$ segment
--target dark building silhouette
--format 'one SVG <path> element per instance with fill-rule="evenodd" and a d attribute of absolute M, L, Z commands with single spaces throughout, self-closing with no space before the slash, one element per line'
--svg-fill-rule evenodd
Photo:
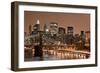
<path fill-rule="evenodd" d="M 74 42 L 76 43 L 80 41 L 80 35 L 79 34 L 75 34 L 74 37 Z"/>
<path fill-rule="evenodd" d="M 80 38 L 80 49 L 79 47 L 80 51 L 82 49 L 83 50 L 85 46 L 85 32 L 83 31 L 81 31 Z"/>
<path fill-rule="evenodd" d="M 73 36 L 73 31 L 74 31 L 73 27 L 67 27 L 67 35 Z"/>
<path fill-rule="evenodd" d="M 58 30 L 58 41 L 59 39 L 60 43 L 65 44 L 65 40 L 66 42 L 65 37 L 65 28 L 61 27 L 59 27 Z"/>
<path fill-rule="evenodd" d="M 72 27 L 67 27 L 67 37 L 66 38 L 67 44 L 73 44 L 74 40 L 73 34 L 74 32 L 74 28 Z"/>
<path fill-rule="evenodd" d="M 83 43 L 85 43 L 85 32 L 83 31 L 81 31 L 81 35 L 80 36 Z"/>
<path fill-rule="evenodd" d="M 33 28 L 32 30 L 33 25 L 30 24 L 29 27 L 29 34 L 32 35 L 32 34 Z"/>

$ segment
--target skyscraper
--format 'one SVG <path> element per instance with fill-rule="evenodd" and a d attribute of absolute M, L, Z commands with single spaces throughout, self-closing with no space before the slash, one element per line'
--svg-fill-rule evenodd
<path fill-rule="evenodd" d="M 67 35 L 73 36 L 73 29 L 74 31 L 73 27 L 67 27 Z"/>
<path fill-rule="evenodd" d="M 73 32 L 74 34 L 74 28 L 72 27 L 67 27 L 67 35 L 66 40 L 67 44 L 72 44 L 74 41 Z"/>
<path fill-rule="evenodd" d="M 85 41 L 85 45 L 86 49 L 90 51 L 90 31 L 86 31 L 85 34 L 86 36 Z"/>
<path fill-rule="evenodd" d="M 61 27 L 59 27 L 58 32 L 60 34 L 65 34 L 65 28 Z"/>
<path fill-rule="evenodd" d="M 81 31 L 81 35 L 79 36 L 81 36 L 81 40 L 84 41 L 85 41 L 85 32 L 83 31 Z"/>
<path fill-rule="evenodd" d="M 84 49 L 85 43 L 85 32 L 83 31 L 81 31 L 80 38 L 81 42 L 80 45 L 81 43 L 81 48 L 79 49 Z"/>
<path fill-rule="evenodd" d="M 79 42 L 80 38 L 80 35 L 79 34 L 75 34 L 74 37 L 75 38 L 74 41 L 75 43 Z"/>
<path fill-rule="evenodd" d="M 90 42 L 90 31 L 86 31 L 85 33 L 86 37 L 86 41 L 89 42 Z"/>
<path fill-rule="evenodd" d="M 58 33 L 58 23 L 52 22 L 50 24 L 50 32 L 52 36 L 59 34 Z"/>
<path fill-rule="evenodd" d="M 35 25 L 33 26 L 33 30 L 37 32 L 38 31 L 40 31 L 40 22 L 37 18 L 37 21 Z"/>
<path fill-rule="evenodd" d="M 47 33 L 49 32 L 49 26 L 50 25 L 46 24 L 44 26 L 44 32 Z"/>
<path fill-rule="evenodd" d="M 31 23 L 29 26 L 29 35 L 32 35 L 33 29 L 33 25 Z"/>

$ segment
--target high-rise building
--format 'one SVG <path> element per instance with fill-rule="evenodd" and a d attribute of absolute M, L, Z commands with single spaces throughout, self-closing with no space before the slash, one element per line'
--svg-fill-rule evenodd
<path fill-rule="evenodd" d="M 52 36 L 55 35 L 59 34 L 58 33 L 58 23 L 53 22 L 51 23 L 50 24 L 50 32 Z"/>
<path fill-rule="evenodd" d="M 58 30 L 58 37 L 57 37 L 60 43 L 60 44 L 64 44 L 66 42 L 65 38 L 66 40 L 65 32 L 65 28 L 61 27 L 59 27 Z"/>
<path fill-rule="evenodd" d="M 80 45 L 81 43 L 81 48 L 79 49 L 84 49 L 85 45 L 85 32 L 83 31 L 81 31 L 80 38 L 80 42 L 81 40 Z"/>
<path fill-rule="evenodd" d="M 66 40 L 67 44 L 73 44 L 74 42 L 74 36 L 73 38 L 74 28 L 72 27 L 67 27 L 67 35 Z"/>
<path fill-rule="evenodd" d="M 38 19 L 36 23 L 33 27 L 33 30 L 37 32 L 38 31 L 40 31 L 40 21 Z"/>
<path fill-rule="evenodd" d="M 86 31 L 85 33 L 86 37 L 86 39 L 85 39 L 87 43 L 90 43 L 90 31 Z"/>
<path fill-rule="evenodd" d="M 61 27 L 59 27 L 58 32 L 60 34 L 65 34 L 65 28 Z"/>
<path fill-rule="evenodd" d="M 83 31 L 81 31 L 81 35 L 80 36 L 82 41 L 85 41 L 85 32 Z"/>
<path fill-rule="evenodd" d="M 73 36 L 74 29 L 72 28 L 74 27 L 67 27 L 67 35 L 72 35 Z"/>
<path fill-rule="evenodd" d="M 31 35 L 33 30 L 33 25 L 31 23 L 29 26 L 29 35 Z"/>
<path fill-rule="evenodd" d="M 80 38 L 80 35 L 79 34 L 75 34 L 74 37 L 75 38 L 74 41 L 75 43 L 79 42 Z"/>
<path fill-rule="evenodd" d="M 50 25 L 46 24 L 44 26 L 44 32 L 47 33 L 49 32 L 49 26 Z"/>

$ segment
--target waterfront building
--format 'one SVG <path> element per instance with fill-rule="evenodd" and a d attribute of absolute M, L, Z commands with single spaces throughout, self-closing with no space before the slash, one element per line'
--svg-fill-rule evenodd
<path fill-rule="evenodd" d="M 50 24 L 50 32 L 52 36 L 57 36 L 58 32 L 58 23 L 52 22 Z"/>
<path fill-rule="evenodd" d="M 40 21 L 38 19 L 36 23 L 33 27 L 33 29 L 35 32 L 40 31 Z"/>
<path fill-rule="evenodd" d="M 67 27 L 67 33 L 66 40 L 67 44 L 73 44 L 74 40 L 74 35 L 73 37 L 74 29 L 73 27 Z"/>
<path fill-rule="evenodd" d="M 65 28 L 61 27 L 58 28 L 58 33 L 61 34 L 65 34 Z"/>

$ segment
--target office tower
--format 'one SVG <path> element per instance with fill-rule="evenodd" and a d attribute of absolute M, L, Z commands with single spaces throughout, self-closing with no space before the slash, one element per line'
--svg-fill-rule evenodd
<path fill-rule="evenodd" d="M 80 36 L 82 41 L 85 41 L 85 32 L 83 31 L 81 31 L 81 35 Z"/>
<path fill-rule="evenodd" d="M 74 42 L 77 43 L 78 43 L 80 39 L 80 35 L 79 34 L 75 34 L 74 37 Z"/>
<path fill-rule="evenodd" d="M 52 22 L 50 24 L 50 32 L 52 36 L 59 34 L 58 33 L 58 23 Z"/>
<path fill-rule="evenodd" d="M 81 48 L 79 49 L 84 49 L 85 45 L 85 32 L 83 31 L 82 30 L 80 36 L 80 40 Z"/>
<path fill-rule="evenodd" d="M 61 27 L 59 27 L 58 32 L 60 34 L 65 34 L 65 28 Z"/>
<path fill-rule="evenodd" d="M 85 44 L 86 49 L 90 51 L 90 31 L 86 31 L 85 34 L 86 35 Z"/>
<path fill-rule="evenodd" d="M 33 25 L 31 23 L 29 26 L 29 35 L 32 35 L 33 27 Z"/>
<path fill-rule="evenodd" d="M 74 31 L 73 27 L 67 27 L 67 35 L 69 35 L 73 36 L 73 31 Z"/>
<path fill-rule="evenodd" d="M 73 34 L 74 32 L 74 28 L 72 27 L 67 27 L 67 35 L 66 40 L 67 44 L 73 44 L 74 40 Z"/>
<path fill-rule="evenodd" d="M 40 31 L 40 22 L 37 18 L 37 21 L 35 25 L 33 26 L 33 30 L 36 32 Z"/>
<path fill-rule="evenodd" d="M 61 27 L 59 27 L 58 30 L 58 38 L 60 39 L 57 39 L 61 42 L 60 43 L 64 44 L 65 42 L 65 36 L 66 38 L 65 33 L 65 28 Z"/>
<path fill-rule="evenodd" d="M 86 37 L 86 41 L 89 42 L 90 42 L 90 31 L 86 31 L 85 33 Z"/>
<path fill-rule="evenodd" d="M 44 26 L 44 32 L 47 33 L 49 32 L 49 26 L 50 25 L 46 24 Z"/>

